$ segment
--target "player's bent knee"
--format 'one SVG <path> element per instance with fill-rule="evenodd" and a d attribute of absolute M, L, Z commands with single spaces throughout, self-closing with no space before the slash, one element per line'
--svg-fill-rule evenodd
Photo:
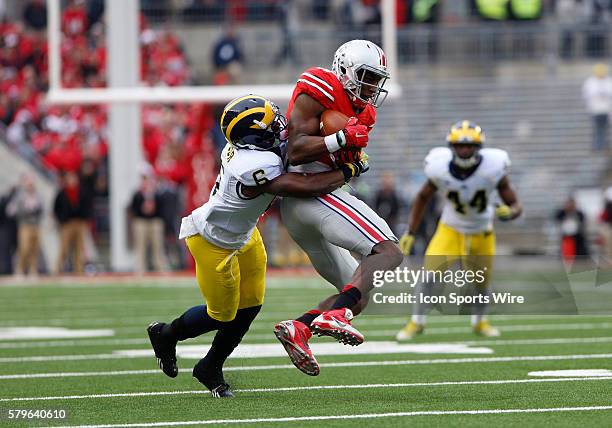
<path fill-rule="evenodd" d="M 240 303 L 238 307 L 239 310 L 257 306 L 259 306 L 263 305 L 264 301 L 264 294 L 262 293 L 260 294 L 256 294 L 245 297 L 242 297 Z"/>
<path fill-rule="evenodd" d="M 214 311 L 209 309 L 208 314 L 209 316 L 217 321 L 222 322 L 229 322 L 234 320 L 236 316 L 237 312 L 237 307 L 236 310 L 228 311 L 230 310 L 220 311 Z"/>
<path fill-rule="evenodd" d="M 396 243 L 392 241 L 382 241 L 374 246 L 372 250 L 372 254 L 384 254 L 388 259 L 388 263 L 398 267 L 402 262 L 405 257 Z"/>
<path fill-rule="evenodd" d="M 225 313 L 221 314 L 221 315 L 217 321 L 224 322 L 229 322 L 233 321 L 236 317 L 236 312 L 231 313 L 227 312 L 229 313 Z"/>

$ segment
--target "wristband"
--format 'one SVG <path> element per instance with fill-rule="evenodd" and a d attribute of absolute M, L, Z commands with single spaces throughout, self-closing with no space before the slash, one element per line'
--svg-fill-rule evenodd
<path fill-rule="evenodd" d="M 343 142 L 344 133 L 341 131 L 337 131 L 339 132 L 324 137 L 324 141 L 327 148 L 330 153 L 333 153 L 339 150 L 343 147 Z"/>

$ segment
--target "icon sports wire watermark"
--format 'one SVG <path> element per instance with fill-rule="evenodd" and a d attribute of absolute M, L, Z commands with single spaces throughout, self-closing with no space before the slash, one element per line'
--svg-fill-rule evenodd
<path fill-rule="evenodd" d="M 424 305 L 427 312 L 456 315 L 472 313 L 476 306 L 487 305 L 487 312 L 494 314 L 548 314 L 552 315 L 579 314 L 612 314 L 612 263 L 587 258 L 576 260 L 569 264 L 553 257 L 471 256 L 430 256 L 418 262 L 413 258 L 407 258 L 403 265 L 393 270 L 385 271 L 375 271 L 372 276 L 373 287 L 369 295 L 369 304 L 365 312 L 369 314 L 409 314 L 417 311 L 421 314 Z"/>

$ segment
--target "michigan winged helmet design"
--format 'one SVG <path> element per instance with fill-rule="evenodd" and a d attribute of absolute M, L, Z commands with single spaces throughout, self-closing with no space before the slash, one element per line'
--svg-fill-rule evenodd
<path fill-rule="evenodd" d="M 229 102 L 224 109 L 220 122 L 221 129 L 227 141 L 239 149 L 269 150 L 279 145 L 286 137 L 286 119 L 280 112 L 279 108 L 271 101 L 258 95 L 251 94 L 237 98 Z"/>

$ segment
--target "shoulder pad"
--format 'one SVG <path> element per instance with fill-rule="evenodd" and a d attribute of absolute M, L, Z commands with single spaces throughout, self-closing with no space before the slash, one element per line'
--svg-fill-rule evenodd
<path fill-rule="evenodd" d="M 426 157 L 424 161 L 424 169 L 425 173 L 428 178 L 433 180 L 446 170 L 447 172 L 449 164 L 452 159 L 452 153 L 450 149 L 446 147 L 438 147 L 431 150 Z"/>
<path fill-rule="evenodd" d="M 480 153 L 483 159 L 483 173 L 492 178 L 496 182 L 509 173 L 511 162 L 508 153 L 504 150 L 496 148 L 485 148 L 480 150 Z"/>
<path fill-rule="evenodd" d="M 312 97 L 328 109 L 333 108 L 334 104 L 336 101 L 336 92 L 338 80 L 336 76 L 329 70 L 319 67 L 311 67 L 302 73 L 298 79 L 296 87 L 302 92 L 307 94 Z"/>
<path fill-rule="evenodd" d="M 334 72 L 328 69 L 321 67 L 310 67 L 301 74 L 304 75 L 309 74 L 323 80 L 328 84 L 333 85 L 334 81 L 337 81 L 338 79 Z"/>
<path fill-rule="evenodd" d="M 243 185 L 250 186 L 260 185 L 272 180 L 280 175 L 284 172 L 284 166 L 282 158 L 275 153 L 270 151 L 261 151 L 245 149 L 235 150 L 235 156 L 225 165 L 229 170 Z"/>

